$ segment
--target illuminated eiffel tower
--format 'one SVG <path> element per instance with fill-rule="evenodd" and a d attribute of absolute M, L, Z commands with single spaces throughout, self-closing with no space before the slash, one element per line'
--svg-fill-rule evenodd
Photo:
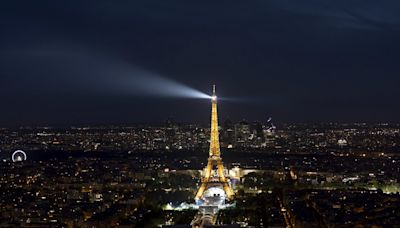
<path fill-rule="evenodd" d="M 215 84 L 213 87 L 213 94 L 211 98 L 212 102 L 211 122 L 210 141 L 209 156 L 207 165 L 203 174 L 201 185 L 196 195 L 195 199 L 196 201 L 202 198 L 204 193 L 208 188 L 217 186 L 222 187 L 228 199 L 232 199 L 234 193 L 228 182 L 228 180 L 224 173 L 224 167 L 222 161 L 219 142 L 218 120 L 217 111 L 217 97 L 215 93 Z M 217 169 L 214 170 L 215 165 Z"/>

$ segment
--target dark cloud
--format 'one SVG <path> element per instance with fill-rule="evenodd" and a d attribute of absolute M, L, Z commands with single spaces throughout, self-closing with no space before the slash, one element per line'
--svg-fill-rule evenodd
<path fill-rule="evenodd" d="M 0 11 L 0 93 L 3 99 L 3 107 L 0 116 L 0 124 L 99 122 L 97 123 L 161 121 L 169 116 L 188 121 L 208 121 L 208 103 L 203 101 L 171 99 L 139 96 L 111 83 L 120 81 L 122 85 L 128 84 L 117 76 L 132 73 L 132 69 L 142 69 L 150 75 L 189 85 L 198 90 L 209 92 L 211 83 L 216 83 L 220 94 L 239 102 L 225 101 L 220 108 L 222 116 L 262 120 L 271 115 L 278 121 L 399 121 L 400 108 L 394 104 L 400 92 L 396 87 L 399 83 L 400 31 L 400 3 L 391 0 L 380 2 L 369 0 L 324 1 L 310 0 L 301 2 L 292 0 L 246 1 L 208 1 L 202 2 L 149 0 L 149 1 L 18 1 L 3 2 Z M 152 88 L 152 83 L 145 83 L 147 88 Z"/>

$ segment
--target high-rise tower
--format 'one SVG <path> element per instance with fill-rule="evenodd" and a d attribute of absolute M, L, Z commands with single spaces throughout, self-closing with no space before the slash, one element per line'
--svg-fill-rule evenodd
<path fill-rule="evenodd" d="M 221 186 L 225 192 L 228 199 L 232 198 L 234 194 L 233 191 L 228 182 L 228 180 L 225 176 L 224 171 L 224 167 L 222 161 L 219 142 L 218 120 L 217 111 L 217 97 L 215 91 L 215 84 L 213 87 L 213 94 L 211 98 L 212 102 L 211 119 L 210 144 L 208 162 L 203 175 L 201 185 L 196 195 L 195 199 L 198 200 L 202 198 L 204 193 L 208 188 L 217 186 Z M 216 170 L 213 168 L 216 167 Z"/>

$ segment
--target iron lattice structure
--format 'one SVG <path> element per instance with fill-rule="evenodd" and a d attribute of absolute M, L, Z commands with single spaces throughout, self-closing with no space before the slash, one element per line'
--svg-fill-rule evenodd
<path fill-rule="evenodd" d="M 220 149 L 219 138 L 218 122 L 217 105 L 217 98 L 215 92 L 215 84 L 213 88 L 211 119 L 210 144 L 208 162 L 203 175 L 201 185 L 196 195 L 195 199 L 197 200 L 202 198 L 203 194 L 209 187 L 218 186 L 222 186 L 228 199 L 232 199 L 234 195 L 233 191 L 229 183 L 227 178 L 224 173 L 224 167 L 222 161 Z M 216 172 L 214 171 L 214 167 L 217 167 Z"/>

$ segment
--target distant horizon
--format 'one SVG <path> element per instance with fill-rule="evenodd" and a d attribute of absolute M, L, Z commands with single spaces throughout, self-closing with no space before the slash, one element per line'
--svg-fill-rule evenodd
<path fill-rule="evenodd" d="M 137 127 L 142 126 L 155 127 L 164 126 L 167 120 L 163 121 L 156 122 L 142 122 L 120 123 L 87 123 L 65 124 L 36 124 L 17 125 L 13 126 L 9 125 L 0 125 L 0 129 L 15 129 L 20 128 L 24 129 L 29 128 L 67 128 L 83 128 L 87 127 L 91 128 L 112 127 Z M 396 122 L 392 121 L 390 122 L 380 121 L 374 122 L 370 121 L 340 122 L 329 121 L 307 122 L 282 122 L 272 121 L 275 125 L 279 126 L 286 125 L 311 125 L 315 124 L 320 125 L 347 125 L 345 124 L 352 125 L 362 124 L 369 125 L 386 125 L 395 126 L 400 125 L 400 122 Z M 202 127 L 210 126 L 210 123 L 202 122 L 194 122 L 174 120 L 174 123 L 178 124 L 187 125 L 198 125 Z M 234 123 L 238 123 L 242 121 L 246 121 L 250 124 L 255 123 L 259 123 L 263 124 L 267 122 L 265 121 L 243 119 L 239 120 L 235 120 L 229 119 Z M 222 126 L 226 119 L 219 120 L 219 126 Z"/>

